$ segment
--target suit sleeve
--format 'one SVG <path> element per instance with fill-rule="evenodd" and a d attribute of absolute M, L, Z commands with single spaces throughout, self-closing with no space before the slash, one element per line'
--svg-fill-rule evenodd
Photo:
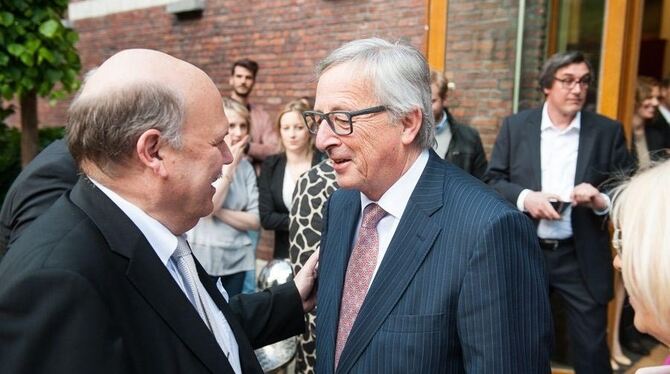
<path fill-rule="evenodd" d="M 240 294 L 233 297 L 229 304 L 231 308 L 241 322 L 244 330 L 252 345 L 256 349 L 304 332 L 305 326 L 305 319 L 300 296 L 294 282 L 293 281 L 276 286 L 254 294 Z"/>
<path fill-rule="evenodd" d="M 120 366 L 125 360 L 118 358 L 124 342 L 117 338 L 107 310 L 98 293 L 86 279 L 76 273 L 60 270 L 40 270 L 18 280 L 10 280 L 11 284 L 5 286 L 0 294 L 0 360 L 3 372 L 12 373 L 116 373 L 129 372 L 130 368 Z"/>
<path fill-rule="evenodd" d="M 472 175 L 479 179 L 482 179 L 487 169 L 488 164 L 485 153 L 479 133 L 475 130 L 473 162 L 472 163 Z"/>
<path fill-rule="evenodd" d="M 495 143 L 487 171 L 483 178 L 484 182 L 490 185 L 508 201 L 515 205 L 518 197 L 524 188 L 517 184 L 510 182 L 511 164 L 510 166 L 511 156 L 511 146 L 510 125 L 508 117 L 504 121 Z"/>
<path fill-rule="evenodd" d="M 497 217 L 489 224 L 478 243 L 478 247 L 470 258 L 459 299 L 457 330 L 463 352 L 465 367 L 467 373 L 550 373 L 550 351 L 552 343 L 551 316 L 544 264 L 531 222 L 521 212 L 509 211 L 501 216 Z"/>
<path fill-rule="evenodd" d="M 263 228 L 270 230 L 275 230 L 288 231 L 289 223 L 289 214 L 277 211 L 275 202 L 273 198 L 272 185 L 274 174 L 279 163 L 274 158 L 270 158 L 263 162 L 260 175 L 258 180 L 259 198 L 259 208 L 261 224 Z M 283 202 L 278 202 L 282 204 Z"/>

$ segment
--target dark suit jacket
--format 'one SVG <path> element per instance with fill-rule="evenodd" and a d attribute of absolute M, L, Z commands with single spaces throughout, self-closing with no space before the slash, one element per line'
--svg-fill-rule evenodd
<path fill-rule="evenodd" d="M 336 373 L 548 373 L 551 342 L 551 319 L 543 261 L 531 222 L 483 184 L 458 168 L 442 161 L 431 149 L 429 161 L 412 194 L 352 329 L 342 354 Z M 360 214 L 360 195 L 358 191 L 341 189 L 333 193 L 328 203 L 321 243 L 317 316 L 317 374 L 333 373 L 337 330 L 344 279 Z"/>
<path fill-rule="evenodd" d="M 487 167 L 487 162 L 481 139 L 477 130 L 469 126 L 458 124 L 450 113 L 446 110 L 447 116 L 447 120 L 451 130 L 452 136 L 450 143 L 444 158 L 477 178 L 481 179 L 486 171 Z"/>
<path fill-rule="evenodd" d="M 494 146 L 485 180 L 515 206 L 519 194 L 524 188 L 541 192 L 541 163 L 540 154 L 542 109 L 538 108 L 521 112 L 505 119 Z M 574 185 L 586 182 L 603 191 L 608 188 L 603 183 L 630 170 L 632 162 L 626 147 L 621 124 L 600 115 L 582 110 L 577 162 Z M 600 303 L 606 303 L 612 298 L 612 259 L 609 244 L 609 235 L 607 223 L 607 215 L 597 216 L 592 209 L 584 207 L 573 207 L 571 215 L 577 258 L 588 289 L 595 300 Z"/>
<path fill-rule="evenodd" d="M 285 153 L 268 156 L 263 162 L 258 180 L 259 198 L 259 210 L 261 226 L 268 230 L 274 230 L 275 234 L 274 251 L 274 258 L 289 258 L 289 239 L 288 235 L 289 223 L 289 211 L 284 204 L 283 197 L 283 182 L 287 161 Z M 323 155 L 315 150 L 312 162 L 312 167 L 322 160 Z"/>
<path fill-rule="evenodd" d="M 103 193 L 86 179 L 80 179 L 71 192 L 63 196 L 18 239 L 0 266 L 0 360 L 3 372 L 12 373 L 234 373 L 211 333 L 144 237 L 128 217 Z M 304 320 L 300 298 L 292 282 L 259 294 L 236 297 L 227 304 L 201 266 L 197 264 L 200 279 L 228 321 L 239 345 L 240 360 L 244 373 L 263 373 L 252 349 L 294 335 L 304 329 Z"/>
<path fill-rule="evenodd" d="M 15 240 L 28 225 L 51 206 L 64 192 L 69 191 L 78 179 L 78 169 L 68 149 L 65 141 L 61 139 L 54 142 L 46 148 L 31 162 L 25 167 L 13 183 L 6 196 L 0 212 L 0 259 Z"/>
<path fill-rule="evenodd" d="M 659 161 L 669 158 L 670 144 L 670 126 L 663 116 L 658 112 L 656 118 L 651 122 L 645 126 L 645 136 L 647 143 L 648 150 L 650 153 L 652 160 Z"/>

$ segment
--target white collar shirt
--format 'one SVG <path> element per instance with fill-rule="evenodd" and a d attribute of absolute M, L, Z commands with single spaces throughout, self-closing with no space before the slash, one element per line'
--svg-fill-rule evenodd
<path fill-rule="evenodd" d="M 442 118 L 439 123 L 436 124 L 435 129 L 435 143 L 433 148 L 438 155 L 439 156 L 444 159 L 452 138 L 451 124 L 448 122 L 448 118 L 446 110 L 443 110 Z"/>
<path fill-rule="evenodd" d="M 581 123 L 581 112 L 578 112 L 567 128 L 560 129 L 555 126 L 548 115 L 546 102 L 542 109 L 541 132 L 541 178 L 542 192 L 558 194 L 563 202 L 570 202 L 575 179 Z M 571 223 L 571 205 L 561 215 L 560 220 L 540 220 L 538 227 L 538 237 L 545 239 L 566 239 L 573 235 Z"/>
<path fill-rule="evenodd" d="M 379 247 L 376 266 L 370 284 L 371 285 L 392 239 L 406 207 L 413 192 L 427 164 L 429 156 L 428 150 L 424 149 L 412 165 L 381 197 L 377 202 L 370 199 L 362 193 L 360 194 L 361 202 L 361 209 L 355 237 L 353 243 L 356 243 L 364 209 L 371 203 L 376 203 L 388 213 L 384 218 L 380 220 L 377 226 L 377 230 L 379 237 Z"/>
<path fill-rule="evenodd" d="M 171 257 L 177 247 L 178 239 L 169 229 L 135 205 L 100 183 L 89 177 L 92 182 L 121 209 L 143 234 L 161 261 L 189 301 L 193 305 L 192 297 L 186 290 L 185 284 L 175 262 Z M 222 332 L 221 341 L 217 340 L 222 350 L 227 357 L 229 362 L 236 374 L 242 374 L 241 365 L 239 357 L 239 348 L 233 333 L 225 317 L 209 294 L 204 294 L 205 307 L 216 313 L 212 313 L 221 317 L 214 320 L 217 330 Z M 228 297 L 219 279 L 217 287 L 227 301 Z"/>
<path fill-rule="evenodd" d="M 663 117 L 668 125 L 670 125 L 670 108 L 667 107 L 663 105 L 659 105 L 659 107 L 658 108 L 660 113 Z"/>

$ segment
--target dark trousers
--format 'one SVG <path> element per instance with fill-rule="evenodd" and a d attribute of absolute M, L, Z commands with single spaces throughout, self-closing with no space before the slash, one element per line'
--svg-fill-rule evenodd
<path fill-rule="evenodd" d="M 575 251 L 574 244 L 563 244 L 554 249 L 543 249 L 550 286 L 550 291 L 558 293 L 564 301 L 569 336 L 574 369 L 577 374 L 605 374 L 612 373 L 609 358 L 609 351 L 607 343 L 607 305 L 598 304 L 590 294 L 581 273 Z"/>

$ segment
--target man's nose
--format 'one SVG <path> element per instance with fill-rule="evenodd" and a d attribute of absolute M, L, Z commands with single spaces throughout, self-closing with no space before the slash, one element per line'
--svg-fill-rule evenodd
<path fill-rule="evenodd" d="M 318 129 L 316 135 L 316 140 L 315 142 L 316 146 L 320 151 L 325 152 L 327 148 L 337 143 L 337 135 L 335 134 L 327 123 L 325 119 L 319 123 Z"/>

